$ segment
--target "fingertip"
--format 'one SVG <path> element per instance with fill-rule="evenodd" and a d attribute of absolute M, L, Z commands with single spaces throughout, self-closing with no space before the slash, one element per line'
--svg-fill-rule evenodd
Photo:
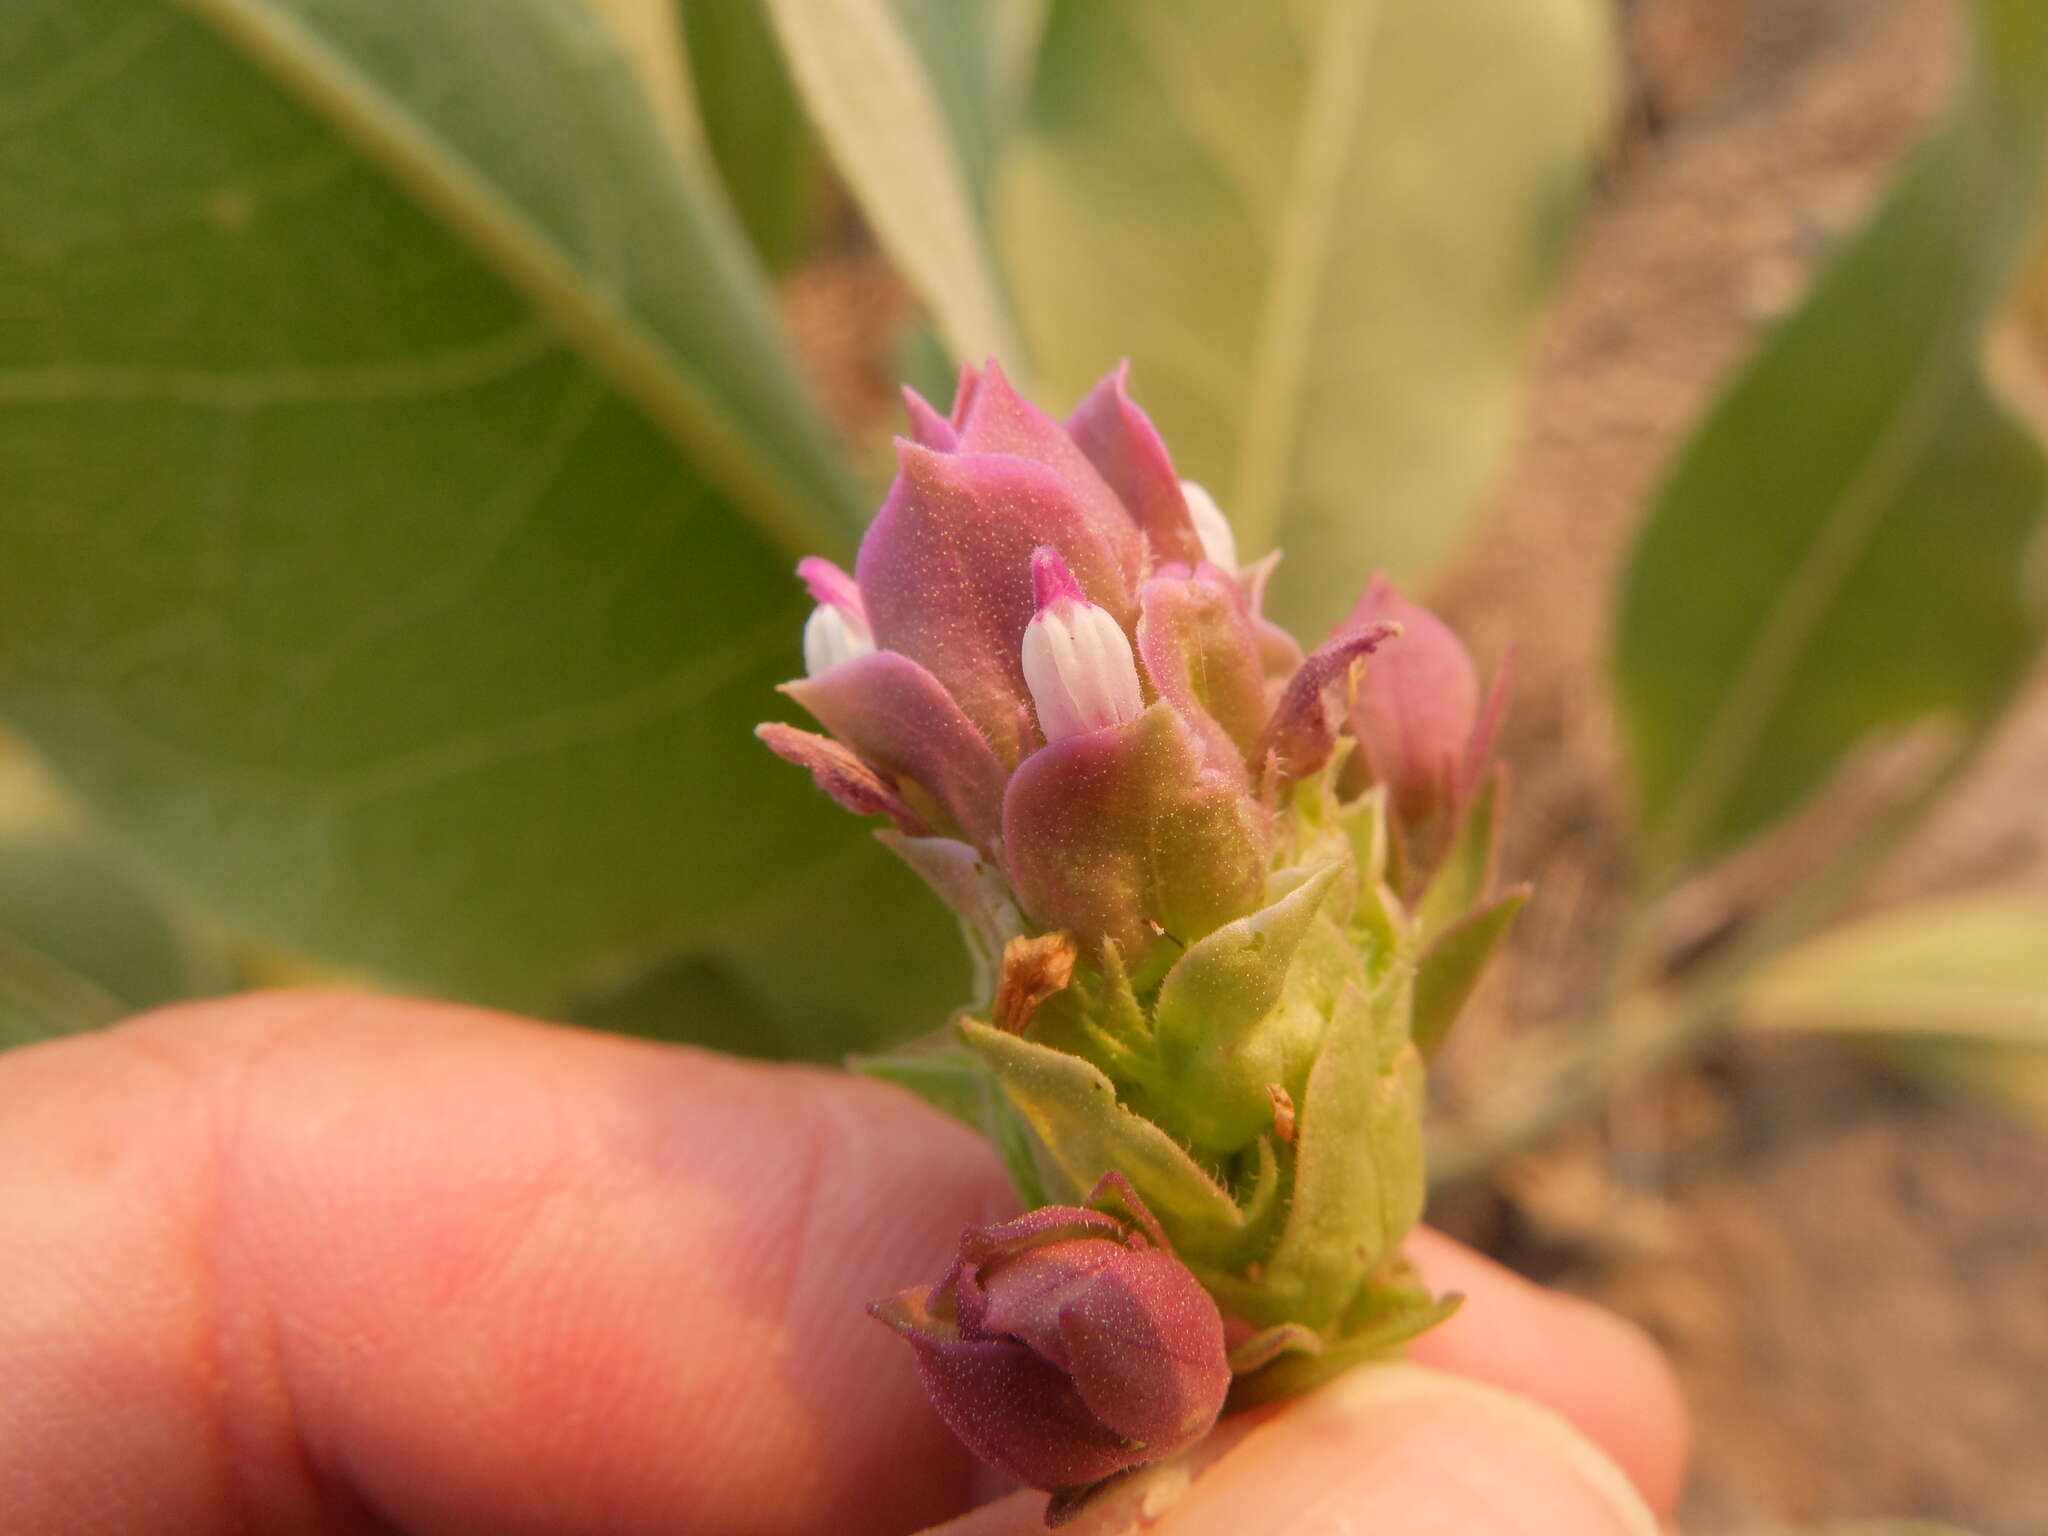
<path fill-rule="evenodd" d="M 1331 1531 L 1484 1532 L 1488 1536 L 1660 1536 L 1656 1518 L 1626 1474 L 1561 1418 L 1540 1406 L 1491 1386 L 1411 1365 L 1390 1364 L 1359 1369 L 1298 1400 L 1224 1421 L 1209 1439 L 1186 1454 L 1107 1487 L 1063 1531 L 1063 1536 L 1243 1536 L 1322 1536 Z M 1028 1536 L 1043 1528 L 1044 1495 L 1020 1493 L 975 1511 L 926 1536 Z"/>
<path fill-rule="evenodd" d="M 1488 1532 L 1490 1536 L 1658 1536 L 1657 1520 L 1626 1475 L 1562 1419 L 1529 1401 L 1483 1384 L 1406 1364 L 1364 1368 L 1339 1379 L 1262 1425 L 1210 1470 L 1157 1528 L 1159 1536 L 1219 1536 L 1253 1530 L 1291 1536 L 1336 1530 Z"/>
<path fill-rule="evenodd" d="M 1548 1407 L 1599 1446 L 1626 1472 L 1652 1508 L 1667 1519 L 1674 1515 L 1682 1496 L 1690 1445 L 1689 1421 L 1675 1375 L 1661 1350 L 1638 1325 L 1587 1301 L 1544 1288 L 1433 1230 L 1422 1228 L 1411 1237 L 1408 1252 L 1432 1290 L 1461 1293 L 1466 1301 L 1451 1318 L 1417 1340 L 1408 1353 L 1414 1361 L 1494 1385 Z"/>

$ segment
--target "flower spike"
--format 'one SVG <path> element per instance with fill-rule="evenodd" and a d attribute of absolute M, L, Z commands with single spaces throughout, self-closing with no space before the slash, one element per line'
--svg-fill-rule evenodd
<path fill-rule="evenodd" d="M 895 478 L 848 571 L 816 558 L 797 568 L 817 605 L 804 629 L 805 676 L 783 686 L 824 735 L 770 723 L 758 735 L 854 814 L 887 818 L 878 835 L 955 911 L 976 969 L 950 1045 L 925 1039 L 867 1068 L 983 1125 L 1032 1212 L 966 1234 L 944 1275 L 872 1306 L 912 1347 L 933 1405 L 969 1448 L 1012 1477 L 1054 1492 L 1048 1522 L 1071 1519 L 1108 1479 L 1175 1453 L 1204 1434 L 1220 1408 L 1281 1397 L 1390 1352 L 1446 1315 L 1400 1254 L 1423 1206 L 1423 1072 L 1527 893 L 1495 888 L 1503 770 L 1490 762 L 1507 669 L 1487 692 L 1459 637 L 1378 577 L 1345 623 L 1309 653 L 1263 612 L 1277 549 L 1243 565 L 1230 521 L 1202 485 L 1185 479 L 1117 367 L 1059 421 L 1021 396 L 995 363 L 964 369 L 948 410 L 909 392 Z"/>

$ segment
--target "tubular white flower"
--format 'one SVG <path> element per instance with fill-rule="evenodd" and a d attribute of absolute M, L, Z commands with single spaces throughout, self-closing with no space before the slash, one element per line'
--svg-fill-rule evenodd
<path fill-rule="evenodd" d="M 1045 545 L 1033 554 L 1031 565 L 1039 608 L 1024 632 L 1021 651 L 1022 666 L 1041 729 L 1048 743 L 1135 719 L 1144 707 L 1131 646 L 1110 613 L 1088 601 L 1055 549 Z"/>
<path fill-rule="evenodd" d="M 803 633 L 803 651 L 806 674 L 814 678 L 833 665 L 876 650 L 872 634 L 863 618 L 835 604 L 826 603 L 816 606 L 806 622 Z"/>
<path fill-rule="evenodd" d="M 1190 517 L 1207 560 L 1234 574 L 1239 570 L 1238 555 L 1232 528 L 1211 494 L 1198 482 L 1183 479 L 1180 483 Z"/>
<path fill-rule="evenodd" d="M 799 562 L 796 570 L 818 605 L 807 619 L 803 635 L 803 650 L 807 675 L 815 677 L 833 665 L 877 650 L 861 593 L 855 579 L 828 560 L 813 556 Z"/>

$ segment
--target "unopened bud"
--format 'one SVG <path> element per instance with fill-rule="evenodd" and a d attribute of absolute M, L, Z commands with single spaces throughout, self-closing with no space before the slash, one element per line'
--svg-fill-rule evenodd
<path fill-rule="evenodd" d="M 1033 552 L 1031 566 L 1037 610 L 1022 636 L 1022 667 L 1042 733 L 1048 743 L 1136 719 L 1144 706 L 1131 645 L 1112 615 L 1089 601 L 1055 548 L 1047 544 Z"/>
<path fill-rule="evenodd" d="M 1190 517 L 1207 559 L 1235 575 L 1239 568 L 1234 533 L 1225 515 L 1207 489 L 1193 480 L 1182 480 L 1180 484 Z"/>
<path fill-rule="evenodd" d="M 817 604 L 804 627 L 803 644 L 806 673 L 814 678 L 835 664 L 875 651 L 876 647 L 859 588 L 852 577 L 831 562 L 819 557 L 806 557 L 796 568 Z"/>
<path fill-rule="evenodd" d="M 871 1304 L 869 1311 L 915 1346 L 927 1389 L 940 1416 L 984 1460 L 1022 1482 L 1048 1490 L 1075 1489 L 1181 1449 L 1209 1431 L 1231 1382 L 1220 1313 L 1202 1285 L 1165 1244 L 1156 1224 L 1119 1175 L 1109 1176 L 1139 1219 L 1129 1224 L 1090 1208 L 1053 1206 L 963 1236 L 958 1256 L 943 1281 Z"/>
<path fill-rule="evenodd" d="M 1356 692 L 1350 720 L 1372 778 L 1388 786 L 1397 814 L 1415 827 L 1458 811 L 1476 785 L 1480 763 L 1474 761 L 1475 743 L 1481 719 L 1478 673 L 1461 639 L 1435 613 L 1403 597 L 1383 575 L 1375 575 L 1351 616 L 1352 623 L 1394 621 L 1401 626 L 1400 638 L 1376 652 Z"/>

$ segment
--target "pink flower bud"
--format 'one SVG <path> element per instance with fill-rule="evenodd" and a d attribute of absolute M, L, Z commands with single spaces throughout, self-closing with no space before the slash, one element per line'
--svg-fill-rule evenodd
<path fill-rule="evenodd" d="M 1043 735 L 1048 743 L 1134 720 L 1144 706 L 1130 643 L 1112 615 L 1089 601 L 1055 548 L 1046 544 L 1032 553 L 1031 571 L 1037 611 L 1024 630 L 1021 650 L 1022 668 Z"/>
<path fill-rule="evenodd" d="M 813 556 L 800 561 L 796 570 L 817 604 L 803 630 L 803 649 L 807 676 L 816 677 L 835 664 L 875 651 L 876 646 L 859 589 L 852 577 L 828 560 Z"/>
<path fill-rule="evenodd" d="M 1118 1193 L 1139 1219 L 1128 1224 L 1092 1208 L 1053 1206 L 963 1235 L 957 1257 L 942 1280 L 872 1304 L 869 1312 L 911 1342 L 929 1395 L 942 1420 L 982 1459 L 1023 1483 L 1049 1490 L 1079 1489 L 1123 1470 L 1178 1451 L 1206 1434 L 1220 1411 L 1230 1383 L 1222 1321 L 1214 1301 L 1166 1244 L 1150 1214 L 1124 1184 Z"/>
<path fill-rule="evenodd" d="M 1400 637 L 1380 648 L 1360 681 L 1350 714 L 1350 725 L 1372 780 L 1387 785 L 1395 813 L 1412 828 L 1423 828 L 1457 816 L 1472 797 L 1485 770 L 1503 699 L 1499 685 L 1483 705 L 1477 670 L 1461 639 L 1435 613 L 1403 597 L 1384 575 L 1375 575 L 1350 617 L 1352 626 L 1392 620 L 1401 626 Z"/>

